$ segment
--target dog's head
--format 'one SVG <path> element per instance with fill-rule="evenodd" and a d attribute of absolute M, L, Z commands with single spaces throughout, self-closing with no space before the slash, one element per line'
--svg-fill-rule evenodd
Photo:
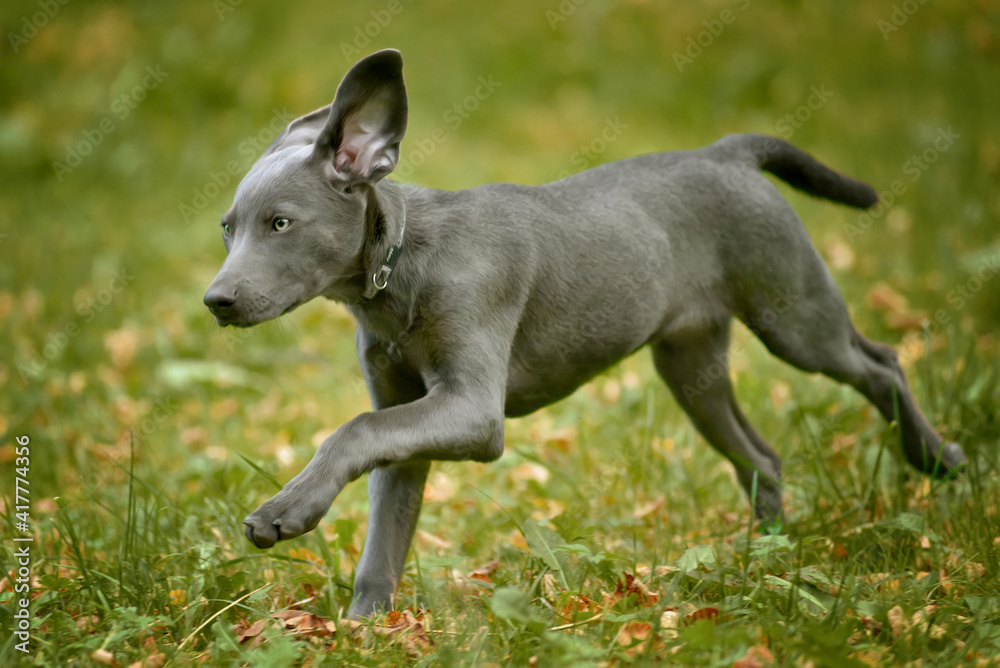
<path fill-rule="evenodd" d="M 386 49 L 361 60 L 348 72 L 338 88 L 333 103 L 291 122 L 267 149 L 238 186 L 232 208 L 221 218 L 223 237 L 228 256 L 203 299 L 220 325 L 252 326 L 283 314 L 319 295 L 351 303 L 373 294 L 371 271 L 402 230 L 401 200 L 377 189 L 376 184 L 396 167 L 407 118 L 407 105 L 400 53 Z"/>

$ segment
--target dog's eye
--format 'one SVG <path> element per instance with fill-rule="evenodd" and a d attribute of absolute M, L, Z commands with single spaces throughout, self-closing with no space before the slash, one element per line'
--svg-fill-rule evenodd
<path fill-rule="evenodd" d="M 223 224 L 222 227 L 224 237 L 229 237 L 231 232 L 231 228 L 229 224 L 227 223 L 228 224 Z"/>
<path fill-rule="evenodd" d="M 290 226 L 291 222 L 288 218 L 280 217 L 276 217 L 272 222 L 272 228 L 276 231 L 280 232 L 285 230 Z"/>

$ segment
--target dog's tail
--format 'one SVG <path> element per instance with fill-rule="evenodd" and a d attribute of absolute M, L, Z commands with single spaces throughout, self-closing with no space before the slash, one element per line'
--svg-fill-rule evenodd
<path fill-rule="evenodd" d="M 867 209 L 877 203 L 878 195 L 871 186 L 841 174 L 824 165 L 808 154 L 783 140 L 768 136 L 752 134 L 739 134 L 725 137 L 718 142 L 720 146 L 748 157 L 757 168 L 770 172 L 793 187 L 809 194 L 860 209 Z"/>

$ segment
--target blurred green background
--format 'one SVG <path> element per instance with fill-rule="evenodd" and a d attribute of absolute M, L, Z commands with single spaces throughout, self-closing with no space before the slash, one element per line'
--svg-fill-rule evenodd
<path fill-rule="evenodd" d="M 218 1 L 214 2 L 134 2 L 6 3 L 0 13 L 5 36 L 0 69 L 0 269 L 1 431 L 8 463 L 11 433 L 28 433 L 53 456 L 35 460 L 38 491 L 48 495 L 74 488 L 80 468 L 123 447 L 130 429 L 143 435 L 142 457 L 171 471 L 187 453 L 225 446 L 263 457 L 285 442 L 307 450 L 315 432 L 327 431 L 368 406 L 352 352 L 351 322 L 336 305 L 311 303 L 281 322 L 249 332 L 219 331 L 200 301 L 224 254 L 217 222 L 241 176 L 271 136 L 274 119 L 303 114 L 330 101 L 343 72 L 360 56 L 387 46 L 402 50 L 411 105 L 402 176 L 415 183 L 452 190 L 498 180 L 537 184 L 589 166 L 645 152 L 699 147 L 733 131 L 783 135 L 829 164 L 889 192 L 894 181 L 902 192 L 870 219 L 787 191 L 840 284 L 863 332 L 912 350 L 905 363 L 925 358 L 920 321 L 944 308 L 949 323 L 931 327 L 930 347 L 970 346 L 986 360 L 996 355 L 995 329 L 1000 319 L 1000 280 L 968 281 L 1000 251 L 998 3 L 784 2 L 659 3 L 648 1 L 507 2 L 496 6 L 452 1 L 288 4 Z M 958 137 L 934 147 L 941 131 Z M 969 299 L 947 298 L 964 285 Z"/>
<path fill-rule="evenodd" d="M 360 57 L 385 46 L 401 49 L 411 101 L 400 178 L 422 185 L 455 190 L 493 181 L 541 183 L 590 166 L 642 153 L 700 147 L 734 131 L 782 135 L 835 168 L 873 184 L 886 200 L 870 217 L 798 194 L 781 184 L 835 275 L 861 332 L 896 346 L 933 423 L 996 442 L 996 405 L 982 390 L 999 351 L 1000 273 L 980 272 L 1000 261 L 1000 8 L 995 0 L 947 3 L 844 0 L 671 2 L 590 0 L 484 3 L 443 0 L 267 3 L 235 0 L 150 2 L 4 2 L 0 17 L 0 476 L 13 478 L 13 435 L 32 437 L 31 494 L 39 519 L 65 504 L 91 554 L 117 554 L 131 434 L 138 474 L 151 495 L 148 551 L 215 541 L 246 555 L 237 520 L 272 490 L 233 453 L 242 453 L 285 482 L 306 462 L 323 436 L 370 405 L 353 354 L 353 324 L 342 307 L 317 301 L 280 320 L 248 331 L 219 330 L 200 300 L 225 255 L 217 219 L 228 209 L 236 184 L 273 134 L 277 122 L 329 103 L 344 72 Z M 492 467 L 446 465 L 508 504 L 528 499 L 501 476 L 538 442 L 563 443 L 562 427 L 576 423 L 595 440 L 691 444 L 691 430 L 641 355 L 610 381 L 601 380 L 555 409 L 508 426 L 509 455 Z M 736 360 L 737 388 L 750 417 L 782 449 L 800 441 L 796 415 L 848 415 L 839 429 L 876 440 L 885 428 L 853 393 L 791 371 L 751 342 L 749 356 Z M 431 532 L 489 531 L 482 521 L 483 495 L 461 488 L 468 505 L 434 505 L 421 522 Z M 703 477 L 686 481 L 724 509 L 743 508 L 724 464 L 705 447 Z M 355 483 L 334 505 L 339 517 L 364 525 L 365 487 Z M 356 553 L 361 538 L 348 532 L 339 542 Z M 462 550 L 490 552 L 449 533 Z M 958 383 L 968 365 L 978 365 L 976 380 Z M 579 474 L 605 454 L 584 454 Z M 673 476 L 655 469 L 653 488 Z M 63 551 L 54 532 L 48 554 Z M 809 490 L 796 489 L 800 510 Z M 539 488 L 536 507 L 548 508 Z"/>

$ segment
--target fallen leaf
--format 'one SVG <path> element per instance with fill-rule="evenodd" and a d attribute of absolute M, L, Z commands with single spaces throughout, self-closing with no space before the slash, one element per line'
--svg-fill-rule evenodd
<path fill-rule="evenodd" d="M 905 298 L 886 283 L 880 282 L 871 288 L 867 297 L 868 305 L 873 309 L 883 311 L 900 313 L 907 311 L 908 306 Z"/>
<path fill-rule="evenodd" d="M 527 543 L 522 533 L 519 530 L 515 529 L 510 533 L 509 542 L 515 547 L 526 552 L 530 551 Z"/>
<path fill-rule="evenodd" d="M 389 637 L 393 642 L 400 643 L 411 656 L 418 657 L 426 655 L 433 650 L 434 644 L 431 638 L 427 634 L 422 622 L 415 616 L 413 612 L 407 609 L 402 611 L 392 611 L 376 622 L 370 627 L 376 634 Z"/>
<path fill-rule="evenodd" d="M 911 620 L 911 624 L 918 629 L 922 635 L 927 635 L 933 640 L 939 640 L 945 636 L 946 632 L 944 628 L 936 624 L 931 624 L 929 619 L 937 607 L 933 605 L 929 605 L 913 614 Z"/>
<path fill-rule="evenodd" d="M 470 578 L 480 580 L 488 583 L 492 583 L 492 575 L 499 567 L 500 563 L 498 559 L 493 559 L 471 572 L 469 576 Z"/>
<path fill-rule="evenodd" d="M 633 656 L 646 653 L 649 649 L 649 643 L 653 643 L 652 651 L 661 651 L 665 646 L 663 639 L 653 634 L 651 624 L 647 622 L 631 621 L 624 623 L 620 629 L 616 638 L 618 643 L 626 649 L 626 655 Z"/>
<path fill-rule="evenodd" d="M 258 636 L 264 630 L 266 623 L 266 619 L 259 619 L 251 624 L 247 625 L 246 621 L 242 620 L 235 625 L 232 630 L 237 636 L 240 643 L 244 642 L 248 639 Z"/>
<path fill-rule="evenodd" d="M 925 313 L 914 311 L 910 311 L 905 298 L 888 285 L 884 283 L 880 283 L 871 289 L 868 295 L 868 303 L 871 308 L 886 312 L 886 324 L 892 329 L 919 329 L 927 318 Z"/>
<path fill-rule="evenodd" d="M 736 661 L 732 664 L 732 668 L 765 668 L 774 664 L 774 658 L 773 654 L 766 646 L 756 645 L 749 648 L 746 656 Z"/>
<path fill-rule="evenodd" d="M 166 657 L 164 653 L 154 653 L 145 658 L 142 664 L 144 668 L 160 668 L 166 664 Z"/>
<path fill-rule="evenodd" d="M 123 328 L 107 333 L 104 338 L 104 345 L 110 355 L 113 365 L 120 370 L 127 367 L 134 357 L 139 342 L 139 332 L 130 325 Z"/>
<path fill-rule="evenodd" d="M 679 626 L 680 618 L 677 612 L 672 609 L 667 609 L 661 614 L 659 622 L 660 628 L 666 637 L 672 639 L 677 637 Z"/>
<path fill-rule="evenodd" d="M 661 496 L 659 498 L 639 504 L 633 513 L 633 519 L 641 519 L 659 511 L 665 505 L 665 497 Z"/>
<path fill-rule="evenodd" d="M 452 546 L 451 542 L 443 538 L 442 538 L 423 530 L 417 530 L 416 534 L 418 542 L 422 547 L 431 547 L 441 552 L 445 552 L 450 550 Z"/>
<path fill-rule="evenodd" d="M 890 609 L 887 613 L 888 621 L 894 637 L 899 638 L 905 630 L 904 626 L 905 620 L 904 614 L 901 607 L 898 605 Z"/>
<path fill-rule="evenodd" d="M 545 573 L 542 578 L 542 592 L 545 597 L 551 600 L 555 600 L 562 589 L 558 584 L 553 573 Z"/>
<path fill-rule="evenodd" d="M 717 608 L 711 607 L 704 607 L 698 609 L 691 613 L 685 616 L 685 625 L 689 625 L 701 621 L 705 620 L 717 622 L 721 614 Z"/>
<path fill-rule="evenodd" d="M 617 642 L 621 645 L 628 647 L 634 643 L 649 638 L 652 634 L 652 626 L 649 622 L 630 621 L 624 623 L 619 630 L 617 637 Z"/>
<path fill-rule="evenodd" d="M 791 388 L 787 383 L 780 381 L 773 381 L 770 388 L 770 397 L 775 408 L 780 410 L 788 401 L 791 397 Z"/>
<path fill-rule="evenodd" d="M 434 471 L 430 476 L 425 486 L 423 496 L 423 501 L 431 503 L 448 501 L 455 495 L 458 489 L 459 485 L 453 478 L 442 471 Z"/>
<path fill-rule="evenodd" d="M 541 485 L 546 484 L 551 477 L 551 473 L 548 468 L 540 464 L 532 462 L 525 462 L 512 469 L 510 473 L 510 478 L 516 482 L 521 482 L 534 481 Z"/>
<path fill-rule="evenodd" d="M 854 263 L 854 254 L 850 246 L 840 238 L 835 237 L 827 241 L 826 248 L 826 254 L 832 267 L 838 270 L 845 270 L 851 268 Z"/>
<path fill-rule="evenodd" d="M 983 564 L 976 562 L 970 562 L 965 563 L 964 567 L 967 577 L 971 579 L 980 578 L 985 575 L 985 568 Z"/>
<path fill-rule="evenodd" d="M 103 649 L 99 649 L 92 652 L 91 658 L 98 664 L 110 666 L 119 666 L 112 653 Z"/>
<path fill-rule="evenodd" d="M 583 594 L 571 594 L 566 603 L 560 607 L 559 612 L 566 622 L 572 622 L 577 614 L 585 612 L 589 614 L 597 613 L 599 609 L 597 602 L 590 599 Z"/>
<path fill-rule="evenodd" d="M 295 548 L 289 550 L 289 556 L 296 559 L 312 562 L 313 564 L 321 566 L 325 564 L 324 560 L 319 556 L 304 548 Z"/>

